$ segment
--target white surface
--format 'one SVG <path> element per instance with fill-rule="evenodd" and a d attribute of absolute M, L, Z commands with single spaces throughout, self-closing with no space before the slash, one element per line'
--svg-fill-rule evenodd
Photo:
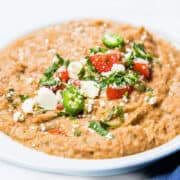
<path fill-rule="evenodd" d="M 41 25 L 48 25 L 52 23 L 57 23 L 59 18 L 64 20 L 81 17 L 99 17 L 132 21 L 151 27 L 152 25 L 158 29 L 162 29 L 170 32 L 177 35 L 180 30 L 180 24 L 177 19 L 180 15 L 179 6 L 180 8 L 180 2 L 177 0 L 150 0 L 146 1 L 142 0 L 123 0 L 125 1 L 117 0 L 89 0 L 91 1 L 83 0 L 67 0 L 63 1 L 53 0 L 31 0 L 27 1 L 21 0 L 5 0 L 7 1 L 0 0 L 0 21 L 3 25 L 0 29 L 0 35 L 1 45 L 6 44 L 8 40 L 21 35 L 28 31 L 38 28 L 41 21 Z M 120 179 L 144 179 L 145 177 L 140 173 L 130 173 L 132 174 L 103 178 L 76 178 L 68 176 L 48 174 L 44 173 L 34 172 L 29 170 L 23 169 L 8 165 L 4 163 L 0 162 L 0 179 L 6 180 L 7 179 L 16 179 L 20 180 L 26 178 L 26 180 L 35 179 L 41 179 L 45 180 L 52 179 L 95 179 L 109 179 L 113 180 Z M 9 37 L 5 39 L 2 37 L 7 37 L 7 33 Z M 19 4 L 19 9 L 16 4 Z M 34 19 L 33 22 L 29 19 Z"/>

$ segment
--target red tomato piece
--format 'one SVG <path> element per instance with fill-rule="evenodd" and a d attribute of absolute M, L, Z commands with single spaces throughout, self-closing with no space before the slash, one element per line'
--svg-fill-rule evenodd
<path fill-rule="evenodd" d="M 48 133 L 55 135 L 60 135 L 67 136 L 65 132 L 61 129 L 50 129 L 52 130 L 48 130 Z"/>
<path fill-rule="evenodd" d="M 128 95 L 130 93 L 132 89 L 131 86 L 125 85 L 127 86 L 124 86 L 119 88 L 109 87 L 111 86 L 107 87 L 106 94 L 108 99 L 113 100 L 117 99 L 122 98 L 125 93 L 128 92 Z"/>
<path fill-rule="evenodd" d="M 98 72 L 106 72 L 110 71 L 113 65 L 114 64 L 115 64 L 119 63 L 120 59 L 120 53 L 116 52 L 111 52 L 113 53 L 101 54 L 96 54 L 92 56 L 90 56 L 90 60 L 93 65 Z"/>
<path fill-rule="evenodd" d="M 65 85 L 63 84 L 59 84 L 61 85 L 58 85 L 52 88 L 52 90 L 55 94 L 58 90 L 63 90 L 65 87 Z"/>
<path fill-rule="evenodd" d="M 57 107 L 58 110 L 62 110 L 64 108 L 63 105 L 64 104 L 59 103 L 58 102 Z"/>
<path fill-rule="evenodd" d="M 141 75 L 142 75 L 146 78 L 148 79 L 150 76 L 150 72 L 149 68 L 148 63 L 143 63 L 134 61 L 134 67 L 133 68 L 134 70 L 139 72 L 140 74 Z"/>
<path fill-rule="evenodd" d="M 63 82 L 67 82 L 69 78 L 69 74 L 67 69 L 62 69 L 60 72 L 60 77 Z"/>
<path fill-rule="evenodd" d="M 74 85 L 78 87 L 80 86 L 80 81 L 78 80 L 74 80 L 73 82 L 73 86 Z"/>

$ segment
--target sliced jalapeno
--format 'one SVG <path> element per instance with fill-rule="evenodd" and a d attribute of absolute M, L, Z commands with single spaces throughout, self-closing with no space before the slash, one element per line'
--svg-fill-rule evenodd
<path fill-rule="evenodd" d="M 113 34 L 105 34 L 102 39 L 103 42 L 106 47 L 111 48 L 119 47 L 120 49 L 122 47 L 124 43 L 124 39 L 119 35 Z"/>
<path fill-rule="evenodd" d="M 67 114 L 72 115 L 76 115 L 82 111 L 84 107 L 84 98 L 80 93 L 80 92 L 77 88 L 73 86 L 69 86 L 63 93 L 63 105 Z"/>

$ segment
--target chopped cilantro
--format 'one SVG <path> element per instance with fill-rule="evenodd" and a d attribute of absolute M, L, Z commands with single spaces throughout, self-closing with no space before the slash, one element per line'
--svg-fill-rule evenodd
<path fill-rule="evenodd" d="M 153 57 L 151 54 L 145 52 L 143 45 L 144 44 L 138 43 L 140 44 L 134 43 L 133 44 L 133 49 L 135 56 L 146 60 L 150 60 L 154 58 Z"/>
<path fill-rule="evenodd" d="M 76 129 L 74 133 L 74 135 L 79 137 L 80 135 L 81 137 L 82 133 L 80 130 Z"/>
<path fill-rule="evenodd" d="M 95 131 L 101 135 L 101 136 L 105 136 L 109 138 L 113 138 L 113 135 L 109 132 L 103 127 L 102 126 L 101 124 L 94 121 L 90 121 L 92 122 L 89 122 L 89 128 L 93 129 Z"/>
<path fill-rule="evenodd" d="M 113 106 L 106 119 L 106 121 L 108 121 L 112 120 L 115 114 L 115 109 L 116 111 L 115 106 Z"/>
<path fill-rule="evenodd" d="M 149 87 L 145 87 L 147 88 L 144 90 L 149 91 L 153 91 L 153 88 Z"/>
<path fill-rule="evenodd" d="M 80 71 L 78 75 L 78 78 L 81 80 L 96 80 L 96 78 L 98 78 L 100 76 L 96 71 L 94 67 L 89 59 L 89 57 L 86 57 L 87 61 L 85 62 L 87 62 L 86 66 L 83 66 Z"/>
<path fill-rule="evenodd" d="M 23 103 L 27 98 L 28 100 L 29 96 L 21 94 L 22 95 L 19 95 L 20 98 Z"/>
<path fill-rule="evenodd" d="M 64 65 L 64 61 L 65 62 L 63 58 L 57 54 L 56 54 L 53 65 L 49 67 L 45 70 L 44 75 L 48 78 L 52 77 L 53 75 L 59 67 L 60 65 Z"/>
<path fill-rule="evenodd" d="M 124 107 L 121 106 L 117 107 L 117 112 L 116 113 L 119 118 L 120 122 L 122 122 L 123 124 L 124 120 L 124 113 L 123 108 Z"/>
<path fill-rule="evenodd" d="M 105 53 L 109 50 L 108 49 L 102 48 L 98 46 L 95 47 L 90 49 L 90 53 L 93 54 L 101 53 Z"/>
<path fill-rule="evenodd" d="M 100 83 L 102 88 L 103 87 L 106 85 L 106 86 L 110 85 L 115 84 L 118 86 L 129 85 L 133 85 L 137 83 L 139 78 L 138 73 L 137 73 L 133 71 L 129 70 L 125 73 L 119 72 L 112 73 L 109 77 L 103 77 L 101 83 Z"/>
<path fill-rule="evenodd" d="M 140 83 L 135 84 L 135 86 L 134 86 L 136 90 L 141 91 L 139 92 L 144 92 L 146 89 L 146 87 L 144 83 L 142 82 L 138 82 Z"/>
<path fill-rule="evenodd" d="M 113 106 L 106 119 L 105 120 L 105 121 L 109 121 L 113 119 L 114 118 L 118 117 L 121 122 L 124 122 L 124 114 L 123 107 L 122 106 L 118 107 Z"/>
<path fill-rule="evenodd" d="M 17 104 L 19 104 L 15 101 L 11 103 L 13 104 L 12 105 L 14 109 L 17 108 Z"/>
<path fill-rule="evenodd" d="M 48 77 L 45 76 L 41 77 L 39 83 L 42 85 L 46 86 L 50 86 L 59 85 L 60 83 L 61 82 L 56 80 L 52 77 Z"/>
<path fill-rule="evenodd" d="M 106 129 L 107 128 L 117 128 L 121 126 L 121 123 L 117 122 L 119 123 L 112 123 L 104 121 L 100 121 L 101 126 Z"/>

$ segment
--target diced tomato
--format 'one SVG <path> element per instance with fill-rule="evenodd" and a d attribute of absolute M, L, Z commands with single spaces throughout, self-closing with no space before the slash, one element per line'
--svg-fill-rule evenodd
<path fill-rule="evenodd" d="M 59 84 L 61 85 L 58 85 L 52 88 L 52 90 L 55 94 L 58 90 L 63 90 L 65 87 L 65 85 L 63 84 Z"/>
<path fill-rule="evenodd" d="M 80 81 L 78 80 L 73 80 L 73 85 L 77 86 L 78 88 L 80 85 Z"/>
<path fill-rule="evenodd" d="M 119 63 L 120 59 L 120 53 L 116 52 L 111 52 L 113 53 L 101 54 L 97 54 L 90 56 L 90 60 L 93 65 L 98 72 L 106 72 L 110 71 L 113 65 L 114 64 L 115 64 Z"/>
<path fill-rule="evenodd" d="M 140 74 L 141 75 L 142 75 L 146 78 L 148 79 L 150 76 L 150 72 L 149 68 L 148 63 L 143 63 L 134 61 L 134 67 L 133 68 L 134 70 L 139 72 Z"/>
<path fill-rule="evenodd" d="M 57 107 L 58 110 L 62 110 L 64 108 L 63 105 L 64 104 L 59 103 L 58 102 Z"/>
<path fill-rule="evenodd" d="M 110 87 L 112 86 L 107 87 L 106 94 L 108 99 L 113 100 L 117 99 L 122 98 L 125 93 L 128 92 L 128 95 L 130 93 L 132 89 L 131 86 L 127 86 L 129 85 L 118 88 Z"/>
<path fill-rule="evenodd" d="M 67 136 L 65 132 L 61 129 L 50 129 L 52 130 L 48 130 L 48 133 L 55 135 L 60 135 Z"/>
<path fill-rule="evenodd" d="M 67 82 L 69 78 L 69 74 L 67 69 L 62 69 L 64 70 L 60 71 L 60 77 L 63 82 Z"/>

